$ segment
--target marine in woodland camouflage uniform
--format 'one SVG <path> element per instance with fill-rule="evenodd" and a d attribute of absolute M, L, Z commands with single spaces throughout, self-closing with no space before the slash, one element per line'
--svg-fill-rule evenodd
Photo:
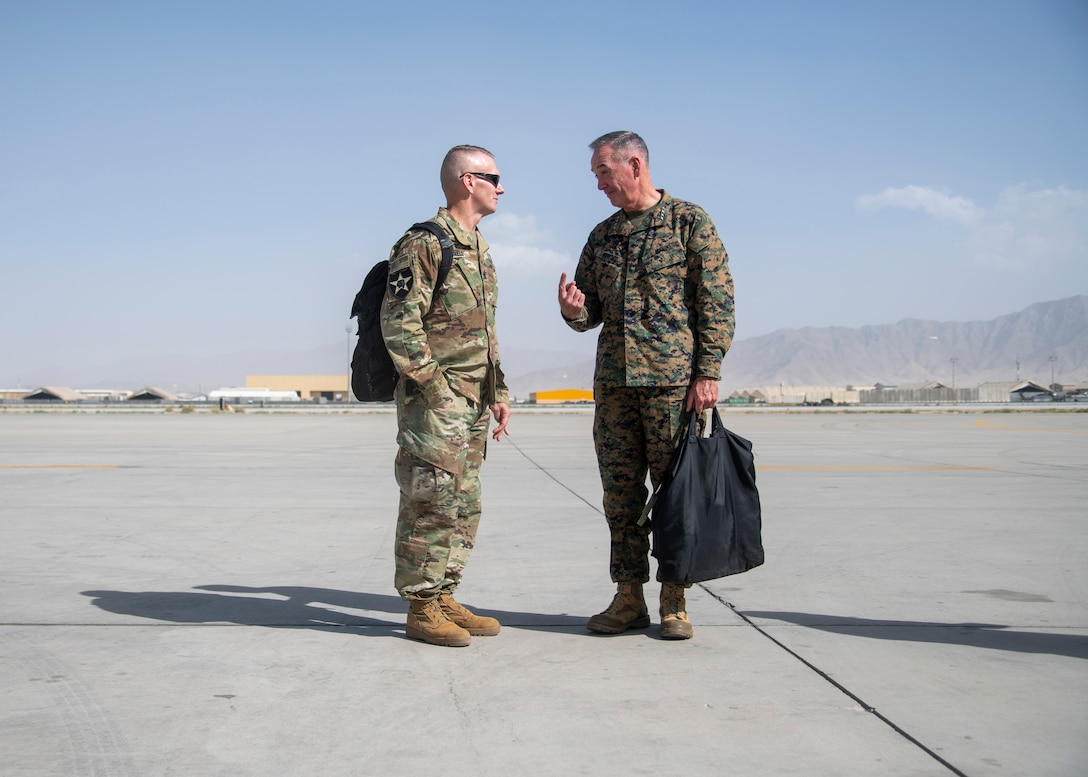
<path fill-rule="evenodd" d="M 699 207 L 651 187 L 647 158 L 625 158 L 629 148 L 646 150 L 641 138 L 622 145 L 634 133 L 611 133 L 592 143 L 598 185 L 621 209 L 593 229 L 582 252 L 572 285 L 560 278 L 560 302 L 567 325 L 579 332 L 602 326 L 598 339 L 594 386 L 595 404 L 594 438 L 604 493 L 604 507 L 611 534 L 610 574 L 614 583 L 639 584 L 649 581 L 649 526 L 637 523 L 647 499 L 646 473 L 656 486 L 665 472 L 675 437 L 688 411 L 701 412 L 716 404 L 721 363 L 734 333 L 733 283 L 725 249 L 709 216 Z"/>
<path fill-rule="evenodd" d="M 453 263 L 444 283 L 436 289 L 441 256 L 439 241 L 429 233 L 411 230 L 393 248 L 389 262 L 389 283 L 381 313 L 382 332 L 400 378 L 395 391 L 398 427 L 395 473 L 401 496 L 395 540 L 395 587 L 404 599 L 423 603 L 453 595 L 474 544 L 481 511 L 479 471 L 485 456 L 487 434 L 493 411 L 498 425 L 493 434 L 497 441 L 506 429 L 509 397 L 500 363 L 495 326 L 497 291 L 496 273 L 486 241 L 475 227 L 481 206 L 485 216 L 503 190 L 498 184 L 498 174 L 462 172 L 456 165 L 478 171 L 485 161 L 494 169 L 490 154 L 477 147 L 452 148 L 443 167 L 443 185 L 461 199 L 432 218 L 453 241 Z M 456 208 L 475 208 L 471 231 L 458 220 Z M 498 633 L 498 622 L 492 627 L 470 633 Z M 461 644 L 440 640 L 435 644 Z"/>

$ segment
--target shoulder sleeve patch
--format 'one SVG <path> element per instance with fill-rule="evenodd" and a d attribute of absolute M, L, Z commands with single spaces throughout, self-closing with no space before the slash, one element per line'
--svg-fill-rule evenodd
<path fill-rule="evenodd" d="M 388 280 L 389 293 L 396 298 L 403 301 L 408 295 L 414 284 L 414 279 L 411 267 L 409 266 L 396 270 L 391 269 Z"/>

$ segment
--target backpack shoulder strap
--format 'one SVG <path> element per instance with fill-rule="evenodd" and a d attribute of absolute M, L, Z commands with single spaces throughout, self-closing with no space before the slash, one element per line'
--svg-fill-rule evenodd
<path fill-rule="evenodd" d="M 436 287 L 443 284 L 452 266 L 453 242 L 447 233 L 439 225 L 432 221 L 426 221 L 413 224 L 411 228 L 427 231 L 438 239 L 441 249 L 442 255 Z"/>

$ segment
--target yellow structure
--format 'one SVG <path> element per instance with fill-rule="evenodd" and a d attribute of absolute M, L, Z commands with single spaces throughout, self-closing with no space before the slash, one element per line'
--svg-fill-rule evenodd
<path fill-rule="evenodd" d="M 302 400 L 321 398 L 331 401 L 348 402 L 350 398 L 349 378 L 345 375 L 246 375 L 246 389 L 262 389 L 296 391 Z"/>
<path fill-rule="evenodd" d="M 537 404 L 563 403 L 580 402 L 593 402 L 593 393 L 591 390 L 575 389 L 560 389 L 558 390 L 535 392 L 530 394 L 530 403 Z"/>

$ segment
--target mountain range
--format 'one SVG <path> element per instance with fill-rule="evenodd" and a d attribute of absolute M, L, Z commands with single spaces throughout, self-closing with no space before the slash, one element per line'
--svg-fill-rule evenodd
<path fill-rule="evenodd" d="M 832 387 L 919 384 L 937 380 L 951 387 L 969 387 L 990 381 L 1033 380 L 1038 383 L 1088 383 L 1088 296 L 1034 304 L 1021 311 L 988 321 L 942 322 L 906 319 L 897 323 L 856 328 L 837 327 L 785 329 L 735 342 L 723 362 L 721 388 L 726 395 L 738 389 L 780 385 Z M 508 383 L 516 397 L 545 388 L 592 388 L 593 360 L 584 359 L 557 368 L 545 368 L 522 374 L 508 369 Z"/>
<path fill-rule="evenodd" d="M 907 319 L 897 323 L 856 328 L 836 327 L 787 329 L 735 341 L 724 362 L 721 389 L 725 396 L 739 389 L 779 385 L 833 387 L 917 384 L 937 380 L 949 386 L 966 387 L 989 381 L 1033 380 L 1040 383 L 1088 383 L 1088 295 L 1035 304 L 989 321 L 941 322 Z M 174 391 L 205 392 L 218 387 L 243 385 L 248 374 L 305 374 L 344 375 L 348 358 L 346 342 L 303 350 L 253 350 L 202 358 L 173 354 L 148 357 L 42 375 L 37 385 L 56 385 L 82 389 L 134 389 L 151 385 Z M 592 387 L 593 359 L 588 353 L 512 348 L 503 348 L 503 365 L 513 397 L 527 398 L 530 393 L 547 389 Z"/>

